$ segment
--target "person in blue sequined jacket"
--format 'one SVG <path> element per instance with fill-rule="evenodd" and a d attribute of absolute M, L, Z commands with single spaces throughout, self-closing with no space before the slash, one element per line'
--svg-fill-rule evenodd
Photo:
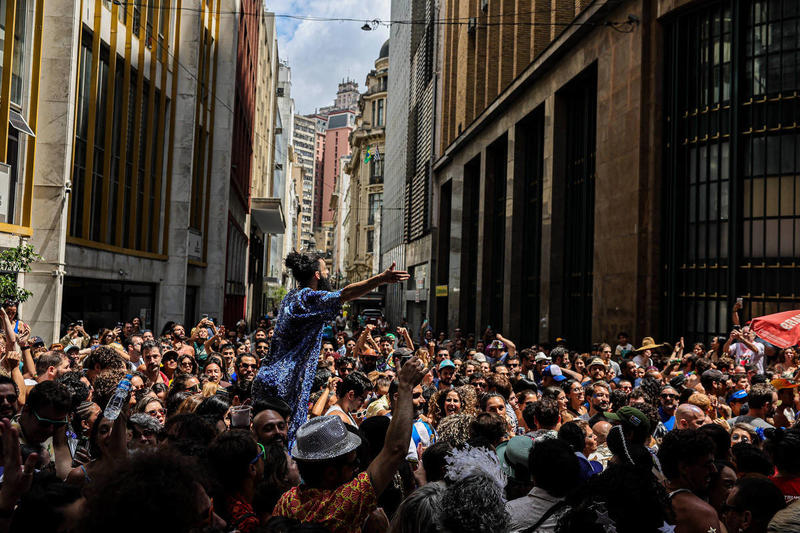
<path fill-rule="evenodd" d="M 263 360 L 252 389 L 253 401 L 272 397 L 282 398 L 292 408 L 289 420 L 289 443 L 293 442 L 295 431 L 307 420 L 308 400 L 317 366 L 324 324 L 337 316 L 343 303 L 361 297 L 383 284 L 401 282 L 409 278 L 408 272 L 395 270 L 395 264 L 383 272 L 366 280 L 350 284 L 338 291 L 331 291 L 326 262 L 321 256 L 293 251 L 286 257 L 285 266 L 291 270 L 298 287 L 288 292 L 280 303 L 274 334 L 268 355 Z"/>

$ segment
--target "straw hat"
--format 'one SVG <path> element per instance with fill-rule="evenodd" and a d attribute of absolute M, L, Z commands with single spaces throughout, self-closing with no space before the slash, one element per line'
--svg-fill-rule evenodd
<path fill-rule="evenodd" d="M 652 337 L 644 337 L 642 342 L 642 346 L 636 349 L 635 348 L 635 352 L 642 352 L 646 350 L 653 350 L 664 346 L 664 344 L 656 344 Z"/>

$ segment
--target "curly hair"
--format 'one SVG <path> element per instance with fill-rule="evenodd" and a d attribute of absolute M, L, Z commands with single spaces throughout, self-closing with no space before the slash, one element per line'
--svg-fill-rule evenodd
<path fill-rule="evenodd" d="M 93 386 L 93 401 L 99 405 L 104 410 L 106 406 L 113 395 L 119 383 L 125 376 L 125 371 L 114 369 L 108 369 L 99 373 L 95 379 Z"/>
<path fill-rule="evenodd" d="M 442 441 L 447 443 L 454 447 L 462 446 L 470 439 L 470 429 L 472 422 L 475 418 L 473 415 L 462 413 L 447 416 L 442 419 L 437 427 L 438 441 Z"/>
<path fill-rule="evenodd" d="M 464 407 L 464 398 L 457 389 L 446 389 L 435 392 L 428 403 L 429 407 L 428 415 L 431 420 L 431 425 L 436 429 L 442 419 L 446 416 L 444 405 L 447 394 L 454 391 L 458 396 L 461 404 L 462 412 Z"/>
<path fill-rule="evenodd" d="M 445 531 L 475 533 L 491 531 L 504 532 L 508 531 L 510 523 L 510 517 L 505 508 L 502 489 L 482 474 L 473 474 L 451 484 L 445 491 L 442 497 L 441 508 L 439 519 L 440 524 Z"/>
<path fill-rule="evenodd" d="M 293 276 L 298 283 L 304 286 L 309 282 L 314 275 L 320 268 L 319 261 L 323 258 L 316 254 L 307 254 L 293 251 L 286 256 L 285 265 L 291 271 Z"/>
<path fill-rule="evenodd" d="M 476 414 L 478 401 L 476 390 L 474 386 L 465 384 L 460 386 L 455 387 L 455 389 L 459 394 L 462 400 L 461 412 L 469 414 Z"/>

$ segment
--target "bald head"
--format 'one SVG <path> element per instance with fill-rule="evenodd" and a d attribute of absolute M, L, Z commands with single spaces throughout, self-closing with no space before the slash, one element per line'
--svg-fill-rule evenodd
<path fill-rule="evenodd" d="M 612 426 L 609 422 L 603 421 L 599 421 L 592 426 L 593 431 L 597 437 L 599 445 L 606 443 L 607 436 Z"/>
<path fill-rule="evenodd" d="M 675 412 L 675 429 L 696 429 L 702 426 L 706 417 L 704 412 L 698 407 L 691 404 L 686 403 L 679 405 Z"/>

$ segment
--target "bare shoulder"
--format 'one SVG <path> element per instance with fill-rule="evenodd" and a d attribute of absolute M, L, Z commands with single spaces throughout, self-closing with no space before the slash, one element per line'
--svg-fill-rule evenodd
<path fill-rule="evenodd" d="M 690 493 L 683 493 L 674 495 L 672 502 L 677 521 L 676 533 L 721 533 L 719 518 L 714 508 L 709 504 L 695 495 Z"/>

